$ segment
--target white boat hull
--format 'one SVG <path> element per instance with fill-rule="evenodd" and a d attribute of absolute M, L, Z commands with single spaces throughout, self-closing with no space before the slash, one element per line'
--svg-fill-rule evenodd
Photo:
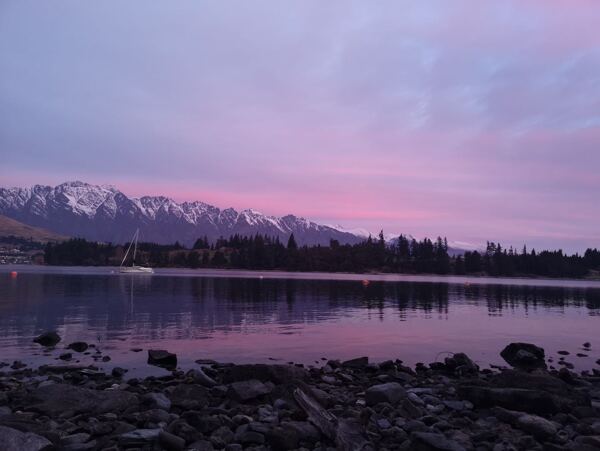
<path fill-rule="evenodd" d="M 120 273 L 145 274 L 152 274 L 154 273 L 153 269 L 149 267 L 136 266 L 132 266 L 130 267 L 120 267 L 119 270 Z"/>

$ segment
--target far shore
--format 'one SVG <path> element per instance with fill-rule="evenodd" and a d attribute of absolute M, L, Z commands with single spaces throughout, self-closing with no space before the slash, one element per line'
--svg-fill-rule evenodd
<path fill-rule="evenodd" d="M 257 270 L 214 268 L 189 268 L 165 267 L 163 268 L 152 268 L 156 271 L 152 276 L 193 277 L 252 278 L 281 279 L 308 280 L 323 280 L 358 281 L 363 282 L 367 285 L 371 282 L 417 282 L 440 283 L 471 285 L 506 285 L 563 287 L 584 288 L 600 288 L 600 277 L 575 279 L 549 278 L 538 276 L 527 276 L 523 275 L 507 277 L 483 275 L 451 275 L 429 274 L 385 273 L 380 272 L 358 273 L 336 272 L 309 272 L 274 270 Z M 0 265 L 0 273 L 12 272 L 37 273 L 65 273 L 99 275 L 111 274 L 125 276 L 125 274 L 118 274 L 118 266 L 60 266 L 29 264 Z M 145 277 L 149 275 L 137 275 L 127 274 L 127 276 Z"/>

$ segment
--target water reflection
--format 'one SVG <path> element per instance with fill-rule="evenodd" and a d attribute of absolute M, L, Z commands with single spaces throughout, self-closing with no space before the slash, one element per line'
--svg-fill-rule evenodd
<path fill-rule="evenodd" d="M 120 349 L 135 343 L 145 345 L 168 343 L 186 353 L 201 348 L 231 358 L 262 359 L 267 352 L 272 355 L 294 352 L 292 357 L 313 359 L 314 346 L 328 345 L 331 352 L 353 356 L 362 352 L 383 357 L 396 356 L 397 348 L 417 345 L 431 354 L 444 350 L 450 342 L 462 350 L 476 346 L 470 341 L 477 340 L 482 346 L 475 351 L 484 354 L 484 345 L 500 346 L 501 341 L 516 337 L 542 341 L 551 347 L 559 347 L 581 339 L 587 341 L 595 328 L 600 310 L 600 290 L 593 288 L 480 285 L 416 282 L 372 282 L 365 287 L 358 281 L 191 277 L 146 277 L 134 276 L 30 273 L 11 280 L 7 274 L 0 274 L 0 342 L 8 355 L 32 350 L 31 338 L 41 331 L 58 329 L 70 340 L 81 339 L 100 343 L 112 349 Z M 411 350 L 417 360 L 418 350 Z"/>

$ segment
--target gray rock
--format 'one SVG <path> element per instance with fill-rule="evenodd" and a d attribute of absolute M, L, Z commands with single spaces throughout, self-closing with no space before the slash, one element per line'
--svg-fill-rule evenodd
<path fill-rule="evenodd" d="M 182 438 L 163 430 L 161 430 L 158 436 L 158 441 L 160 445 L 169 451 L 179 451 L 185 449 L 185 440 Z"/>
<path fill-rule="evenodd" d="M 369 365 L 369 361 L 368 357 L 358 357 L 360 358 L 356 358 L 349 360 L 343 362 L 342 365 L 343 366 L 350 368 L 363 368 Z"/>
<path fill-rule="evenodd" d="M 507 363 L 516 368 L 528 370 L 538 368 L 546 368 L 544 349 L 529 343 L 511 343 L 502 350 L 500 354 Z"/>
<path fill-rule="evenodd" d="M 275 451 L 285 451 L 294 449 L 298 448 L 299 443 L 299 439 L 297 434 L 295 430 L 281 426 L 276 426 L 268 432 L 267 437 L 267 441 L 271 449 Z"/>
<path fill-rule="evenodd" d="M 148 364 L 159 366 L 167 368 L 175 368 L 177 365 L 177 358 L 176 354 L 169 352 L 165 350 L 148 350 Z"/>
<path fill-rule="evenodd" d="M 466 354 L 462 353 L 456 353 L 449 357 L 445 358 L 444 364 L 447 370 L 451 373 L 459 376 L 468 375 L 475 375 L 479 373 L 479 368 Z"/>
<path fill-rule="evenodd" d="M 289 382 L 295 379 L 304 380 L 308 378 L 308 372 L 303 368 L 297 367 L 293 365 L 285 365 L 277 364 L 273 365 L 261 364 L 248 364 L 246 365 L 235 365 L 227 369 L 224 375 L 223 382 L 228 383 L 252 379 L 256 379 L 265 382 L 271 382 L 278 384 Z"/>
<path fill-rule="evenodd" d="M 137 396 L 129 392 L 121 390 L 106 390 L 102 391 L 78 387 L 65 384 L 53 384 L 51 385 L 41 386 L 31 392 L 27 399 L 31 409 L 42 413 L 51 417 L 55 417 L 67 412 L 72 412 L 73 414 L 84 413 L 88 413 L 99 414 L 109 412 L 119 412 L 137 404 Z"/>
<path fill-rule="evenodd" d="M 382 402 L 387 402 L 393 404 L 395 404 L 406 397 L 406 392 L 400 384 L 395 382 L 390 382 L 388 383 L 375 385 L 368 388 L 365 393 L 365 400 L 368 406 L 372 406 Z"/>
<path fill-rule="evenodd" d="M 74 342 L 70 344 L 69 344 L 67 348 L 75 351 L 80 353 L 84 352 L 89 349 L 87 348 L 89 347 L 87 343 L 86 342 L 78 341 L 79 342 Z"/>
<path fill-rule="evenodd" d="M 268 386 L 259 380 L 253 379 L 250 380 L 235 382 L 231 384 L 228 392 L 229 396 L 236 400 L 244 402 L 268 394 L 272 391 L 272 387 Z"/>
<path fill-rule="evenodd" d="M 526 414 L 518 418 L 515 426 L 522 430 L 531 434 L 539 439 L 547 439 L 553 437 L 557 432 L 556 426 L 551 422 L 539 416 Z"/>
<path fill-rule="evenodd" d="M 187 451 L 213 451 L 214 449 L 213 445 L 209 441 L 205 440 L 198 440 L 193 443 L 187 447 Z M 241 451 L 241 446 L 240 449 Z"/>
<path fill-rule="evenodd" d="M 34 338 L 33 341 L 34 342 L 46 347 L 54 346 L 61 341 L 61 337 L 55 331 L 49 331 L 51 332 L 46 332 Z"/>
<path fill-rule="evenodd" d="M 68 445 L 81 444 L 87 442 L 90 438 L 90 434 L 84 433 L 77 433 L 71 435 L 65 436 L 61 438 L 61 445 L 65 446 Z"/>
<path fill-rule="evenodd" d="M 281 423 L 283 427 L 291 429 L 295 431 L 300 441 L 307 442 L 313 444 L 319 441 L 321 437 L 319 430 L 309 422 L 299 421 L 288 421 L 290 422 Z"/>
<path fill-rule="evenodd" d="M 478 386 L 463 385 L 459 387 L 458 391 L 460 396 L 470 401 L 477 407 L 489 407 L 500 406 L 508 409 L 539 414 L 551 414 L 569 410 L 572 406 L 572 401 L 568 399 L 562 398 L 541 390 L 513 388 L 493 388 Z"/>
<path fill-rule="evenodd" d="M 156 393 L 148 393 L 144 395 L 141 399 L 142 404 L 151 408 L 155 408 L 164 410 L 168 412 L 171 408 L 172 402 L 162 393 Z"/>
<path fill-rule="evenodd" d="M 213 432 L 210 437 L 210 440 L 213 445 L 218 448 L 224 448 L 228 444 L 232 442 L 234 438 L 234 433 L 230 428 L 226 426 L 222 426 L 214 431 Z"/>
<path fill-rule="evenodd" d="M 194 380 L 194 382 L 209 388 L 217 385 L 217 382 L 209 376 L 201 369 L 192 369 L 186 374 Z"/>
<path fill-rule="evenodd" d="M 128 432 L 121 434 L 118 438 L 119 444 L 126 447 L 143 446 L 149 443 L 157 442 L 161 431 L 160 427 L 154 429 L 138 429 Z"/>
<path fill-rule="evenodd" d="M 46 438 L 30 432 L 22 432 L 16 429 L 4 426 L 0 426 L 0 436 L 1 440 L 0 449 L 3 451 L 41 451 L 53 449 L 53 444 Z"/>
<path fill-rule="evenodd" d="M 195 384 L 179 384 L 176 386 L 170 388 L 167 394 L 171 401 L 173 406 L 181 407 L 187 409 L 204 408 L 208 403 L 208 391 L 205 387 Z"/>
<path fill-rule="evenodd" d="M 418 451 L 465 451 L 465 448 L 455 441 L 448 439 L 442 434 L 423 432 L 415 432 L 411 434 L 411 439 L 412 445 L 411 450 Z"/>

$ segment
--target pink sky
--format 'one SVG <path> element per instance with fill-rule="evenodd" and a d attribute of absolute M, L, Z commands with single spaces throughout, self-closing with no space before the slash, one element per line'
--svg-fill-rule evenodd
<path fill-rule="evenodd" d="M 501 1 L 471 1 L 379 2 L 233 2 L 182 2 L 177 4 L 113 3 L 88 4 L 64 2 L 42 5 L 27 1 L 4 3 L 0 12 L 0 146 L 2 150 L 1 185 L 54 184 L 73 179 L 114 184 L 129 195 L 162 194 L 181 200 L 201 200 L 221 207 L 254 208 L 273 215 L 292 213 L 328 223 L 421 236 L 447 235 L 449 239 L 476 243 L 497 239 L 507 244 L 580 250 L 600 246 L 600 28 L 600 4 L 590 1 Z"/>

